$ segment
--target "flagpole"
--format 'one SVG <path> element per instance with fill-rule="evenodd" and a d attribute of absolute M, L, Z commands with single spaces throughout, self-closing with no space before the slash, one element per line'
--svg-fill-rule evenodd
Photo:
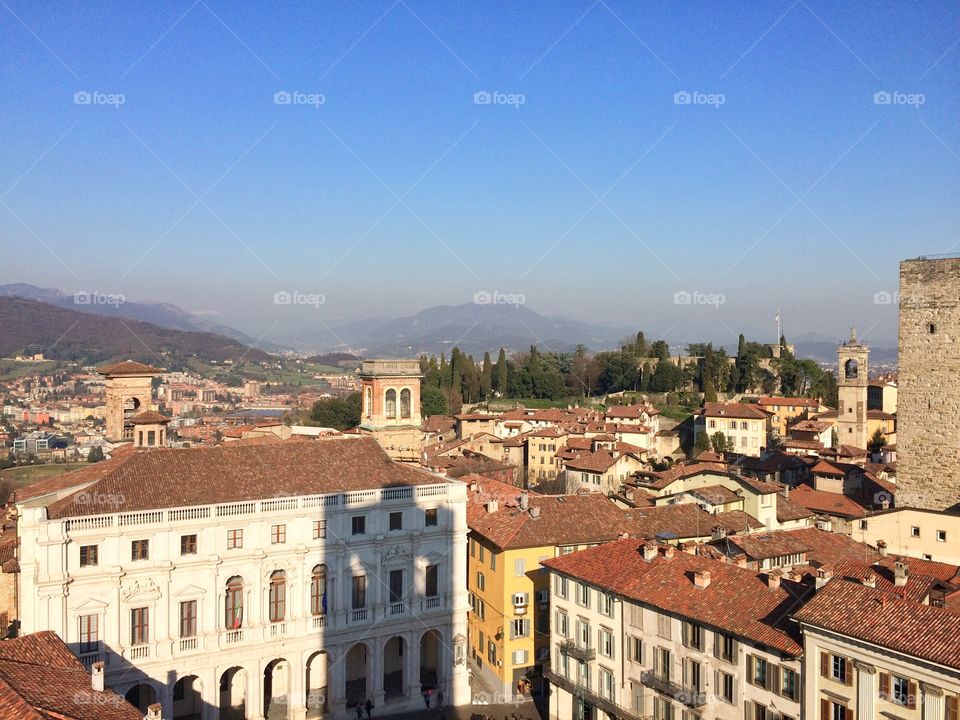
<path fill-rule="evenodd" d="M 779 345 L 782 335 L 781 328 L 781 309 L 778 305 L 777 320 L 777 337 L 776 341 Z"/>

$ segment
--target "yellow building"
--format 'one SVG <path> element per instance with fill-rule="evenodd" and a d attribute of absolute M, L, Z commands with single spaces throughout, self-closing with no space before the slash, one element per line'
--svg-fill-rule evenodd
<path fill-rule="evenodd" d="M 771 421 L 773 430 L 781 437 L 787 437 L 789 428 L 795 421 L 809 419 L 818 413 L 828 410 L 826 406 L 822 405 L 819 400 L 811 398 L 795 397 L 764 396 L 758 399 L 757 405 L 762 408 L 772 413 Z"/>
<path fill-rule="evenodd" d="M 540 563 L 549 558 L 618 538 L 629 529 L 626 514 L 603 495 L 596 494 L 581 496 L 548 496 L 525 492 L 512 485 L 471 474 L 460 479 L 469 484 L 468 503 L 469 547 L 468 552 L 468 587 L 471 608 L 468 625 L 469 656 L 475 673 L 482 677 L 478 686 L 490 688 L 494 693 L 493 702 L 508 702 L 524 679 L 536 684 L 544 661 L 549 658 L 549 587 Z"/>

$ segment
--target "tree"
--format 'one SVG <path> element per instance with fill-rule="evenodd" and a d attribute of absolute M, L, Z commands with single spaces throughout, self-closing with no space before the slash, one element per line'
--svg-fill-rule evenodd
<path fill-rule="evenodd" d="M 669 360 L 669 345 L 663 340 L 656 340 L 651 346 L 651 351 L 654 357 L 655 357 L 659 360 Z"/>
<path fill-rule="evenodd" d="M 104 460 L 104 453 L 102 447 L 98 445 L 93 447 L 88 454 L 87 459 L 87 463 L 95 463 Z"/>
<path fill-rule="evenodd" d="M 882 431 L 878 426 L 867 442 L 867 448 L 871 453 L 876 454 L 880 453 L 887 444 L 887 440 Z"/>
<path fill-rule="evenodd" d="M 712 379 L 712 378 L 707 377 L 704 383 L 704 402 L 717 402 L 718 398 L 717 391 Z"/>
<path fill-rule="evenodd" d="M 423 417 L 431 415 L 442 415 L 447 413 L 447 401 L 442 390 L 439 387 L 423 385 L 421 388 L 421 413 Z"/>
<path fill-rule="evenodd" d="M 340 430 L 345 430 L 353 428 L 359 424 L 361 416 L 361 396 L 358 391 L 341 398 L 326 398 L 317 400 L 311 408 L 310 421 L 314 426 L 331 427 Z"/>
<path fill-rule="evenodd" d="M 493 389 L 502 397 L 506 396 L 508 392 L 508 387 L 509 369 L 505 349 L 501 347 L 499 353 L 498 359 L 494 368 L 493 375 Z"/>
<path fill-rule="evenodd" d="M 492 393 L 493 381 L 493 367 L 489 352 L 484 353 L 480 382 L 481 395 L 485 398 L 489 398 Z"/>
<path fill-rule="evenodd" d="M 711 440 L 714 452 L 719 453 L 725 452 L 729 447 L 727 439 L 723 432 L 719 430 L 712 435 Z"/>
<path fill-rule="evenodd" d="M 693 448 L 693 454 L 696 456 L 711 449 L 711 437 L 705 432 L 699 434 Z"/>

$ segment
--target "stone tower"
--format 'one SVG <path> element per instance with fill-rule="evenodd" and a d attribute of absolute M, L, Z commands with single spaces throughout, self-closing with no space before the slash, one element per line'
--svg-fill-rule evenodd
<path fill-rule="evenodd" d="M 960 256 L 934 259 L 921 258 L 900 262 L 899 339 L 897 485 L 896 505 L 938 510 L 951 509 L 960 510 Z"/>
<path fill-rule="evenodd" d="M 393 459 L 406 462 L 419 462 L 421 451 L 421 428 L 420 387 L 422 376 L 418 360 L 377 359 L 363 361 L 360 373 L 362 398 L 361 423 L 359 427 L 361 434 L 373 436 Z"/>
<path fill-rule="evenodd" d="M 851 328 L 851 339 L 838 347 L 838 410 L 837 421 L 838 441 L 839 445 L 850 445 L 866 449 L 867 439 L 867 425 L 868 363 L 869 349 L 867 345 L 858 342 L 855 328 Z"/>
<path fill-rule="evenodd" d="M 106 439 L 110 442 L 125 442 L 134 440 L 134 429 L 133 418 L 144 412 L 157 409 L 152 397 L 152 379 L 164 372 L 163 369 L 128 360 L 122 362 L 98 368 L 98 373 L 105 376 L 106 402 Z"/>

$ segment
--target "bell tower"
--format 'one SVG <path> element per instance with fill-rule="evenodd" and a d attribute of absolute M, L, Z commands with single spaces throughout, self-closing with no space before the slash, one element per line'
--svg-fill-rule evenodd
<path fill-rule="evenodd" d="M 407 462 L 419 462 L 421 450 L 421 428 L 420 387 L 422 376 L 418 360 L 376 359 L 363 361 L 360 373 L 362 398 L 360 434 L 374 436 L 392 459 Z"/>
<path fill-rule="evenodd" d="M 851 445 L 861 448 L 866 448 L 867 438 L 867 405 L 868 365 L 869 347 L 857 341 L 856 329 L 852 327 L 850 339 L 838 347 L 838 396 L 837 421 L 838 441 L 839 445 Z"/>
<path fill-rule="evenodd" d="M 134 418 L 144 412 L 156 410 L 152 392 L 152 379 L 165 371 L 162 369 L 129 360 L 101 367 L 96 370 L 105 377 L 106 411 L 106 439 L 111 442 L 125 442 L 134 440 Z"/>

